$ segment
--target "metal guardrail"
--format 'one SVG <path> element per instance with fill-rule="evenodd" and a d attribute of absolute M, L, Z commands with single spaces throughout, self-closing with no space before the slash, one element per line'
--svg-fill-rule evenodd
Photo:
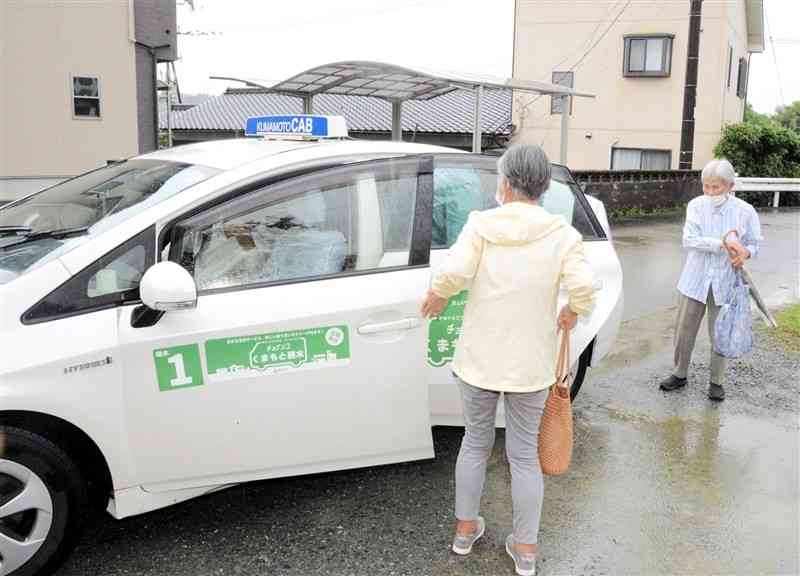
<path fill-rule="evenodd" d="M 781 192 L 800 192 L 800 178 L 737 178 L 736 181 L 735 191 L 763 192 L 773 192 L 773 200 L 772 207 L 779 208 Z"/>

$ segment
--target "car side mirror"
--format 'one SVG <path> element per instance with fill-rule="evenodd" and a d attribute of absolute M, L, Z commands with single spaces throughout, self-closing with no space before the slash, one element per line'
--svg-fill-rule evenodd
<path fill-rule="evenodd" d="M 194 309 L 197 304 L 197 289 L 193 278 L 188 271 L 178 264 L 170 261 L 164 261 L 151 266 L 144 274 L 139 285 L 141 301 L 149 308 L 158 311 L 165 312 Z"/>

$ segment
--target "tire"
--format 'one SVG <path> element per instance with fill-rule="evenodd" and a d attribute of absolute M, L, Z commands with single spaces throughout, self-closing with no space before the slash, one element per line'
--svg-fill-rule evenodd
<path fill-rule="evenodd" d="M 51 574 L 63 561 L 77 542 L 84 526 L 88 507 L 87 487 L 79 470 L 72 459 L 60 448 L 44 437 L 22 429 L 0 425 L 0 576 L 39 576 Z M 41 540 L 39 545 L 28 548 L 27 552 L 13 544 L 24 540 Z M 27 500 L 19 506 L 19 511 L 7 506 L 4 514 L 3 507 L 13 503 L 26 490 Z"/>
<path fill-rule="evenodd" d="M 583 383 L 590 360 L 593 349 L 593 345 L 594 341 L 593 340 L 580 356 L 577 370 L 570 391 L 571 401 L 575 401 L 574 400 L 580 390 Z"/>

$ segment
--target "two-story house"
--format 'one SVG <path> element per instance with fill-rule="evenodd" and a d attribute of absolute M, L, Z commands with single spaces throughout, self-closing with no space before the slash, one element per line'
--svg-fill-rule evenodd
<path fill-rule="evenodd" d="M 617 170 L 699 168 L 713 157 L 713 150 L 725 125 L 742 121 L 745 106 L 750 55 L 764 48 L 763 0 L 516 0 L 513 76 L 559 83 L 596 95 L 595 99 L 579 98 L 571 102 L 567 149 L 569 165 L 576 169 Z M 557 98 L 515 94 L 513 105 L 515 141 L 542 144 L 553 161 L 559 159 L 561 115 L 565 103 Z"/>

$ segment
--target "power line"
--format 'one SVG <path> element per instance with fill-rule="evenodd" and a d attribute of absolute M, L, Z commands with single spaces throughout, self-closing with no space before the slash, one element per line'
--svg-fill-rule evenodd
<path fill-rule="evenodd" d="M 769 37 L 771 46 L 771 50 L 778 84 L 780 98 L 782 107 L 786 105 L 779 68 L 778 66 L 775 47 L 775 43 L 772 34 L 772 30 L 769 24 L 768 20 L 767 11 L 764 11 L 765 23 L 766 27 L 769 31 Z"/>
<path fill-rule="evenodd" d="M 618 22 L 625 10 L 629 7 L 633 0 L 628 0 L 609 26 L 604 32 L 597 40 L 584 54 L 573 66 L 570 70 L 573 70 L 579 66 L 591 52 L 603 39 L 608 33 L 614 25 Z"/>
<path fill-rule="evenodd" d="M 590 43 L 592 38 L 594 38 L 597 32 L 606 20 L 605 16 L 600 19 L 595 27 L 587 38 L 582 47 L 584 47 Z M 564 58 L 564 59 L 553 67 L 553 70 L 557 70 L 560 66 L 569 60 L 574 56 L 574 53 Z M 614 11 L 621 0 L 615 0 L 608 12 L 606 16 L 610 15 Z"/>
<path fill-rule="evenodd" d="M 567 71 L 573 71 L 577 69 L 594 49 L 605 37 L 619 20 L 624 12 L 629 7 L 633 0 L 628 0 L 619 12 L 614 18 L 609 25 L 597 39 Z M 527 109 L 531 105 L 540 99 L 544 95 L 539 95 L 523 106 L 520 111 Z M 599 27 L 599 26 L 595 28 L 595 32 Z M 616 5 L 616 3 L 612 8 L 612 10 Z"/>

